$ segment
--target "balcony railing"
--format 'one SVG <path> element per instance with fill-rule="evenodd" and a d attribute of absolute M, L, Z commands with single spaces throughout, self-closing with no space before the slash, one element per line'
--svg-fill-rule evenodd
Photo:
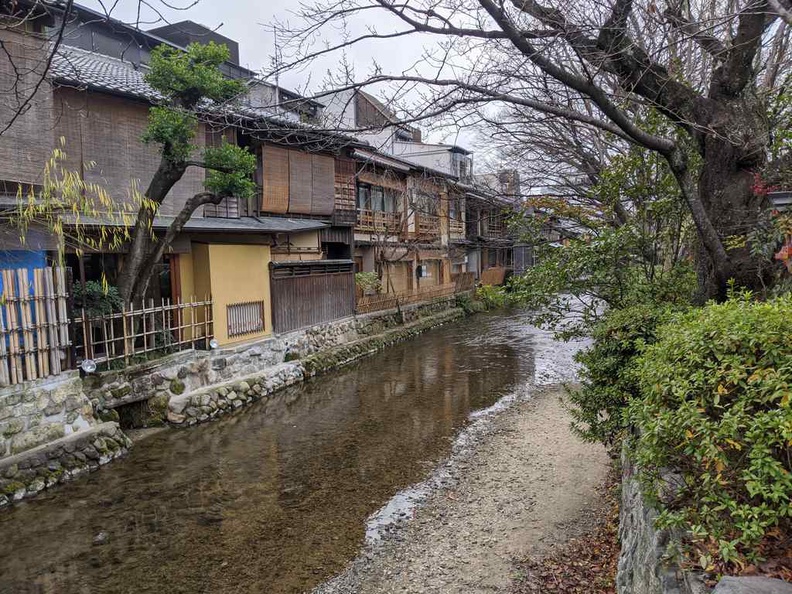
<path fill-rule="evenodd" d="M 396 234 L 399 230 L 401 225 L 401 214 L 397 212 L 387 212 L 357 209 L 357 219 L 356 228 L 361 231 Z"/>
<path fill-rule="evenodd" d="M 426 239 L 434 239 L 440 236 L 440 220 L 437 216 L 419 213 L 415 213 L 415 225 L 413 233 L 417 238 Z"/>
<path fill-rule="evenodd" d="M 455 236 L 464 237 L 465 233 L 465 226 L 464 222 L 456 219 L 450 219 L 449 224 L 449 232 L 451 236 Z"/>

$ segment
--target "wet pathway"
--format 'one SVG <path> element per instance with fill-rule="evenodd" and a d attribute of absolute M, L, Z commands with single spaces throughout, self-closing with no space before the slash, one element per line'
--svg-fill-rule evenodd
<path fill-rule="evenodd" d="M 449 450 L 451 441 L 472 411 L 486 407 L 524 383 L 548 384 L 570 377 L 572 349 L 525 325 L 519 313 L 507 315 L 482 315 L 426 333 L 344 369 L 291 388 L 226 419 L 192 429 L 164 431 L 137 444 L 129 456 L 105 469 L 0 514 L 0 592 L 4 593 L 269 593 L 303 592 L 341 570 L 359 550 L 364 538 L 366 519 L 400 489 L 421 480 Z"/>

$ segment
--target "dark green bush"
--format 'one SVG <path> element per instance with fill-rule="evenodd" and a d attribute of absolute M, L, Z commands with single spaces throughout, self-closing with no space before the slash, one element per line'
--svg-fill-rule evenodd
<path fill-rule="evenodd" d="M 657 343 L 646 348 L 638 360 L 636 369 L 642 396 L 631 401 L 628 415 L 636 427 L 635 456 L 647 492 L 662 507 L 659 524 L 687 529 L 704 566 L 719 557 L 726 562 L 757 558 L 763 540 L 774 527 L 790 529 L 792 485 L 792 414 L 789 407 L 792 396 L 792 297 L 785 297 L 759 304 L 744 296 L 693 310 L 659 329 Z M 668 469 L 673 470 L 672 481 L 662 474 Z"/>
<path fill-rule="evenodd" d="M 508 301 L 508 296 L 505 288 L 501 286 L 482 285 L 477 288 L 475 294 L 475 298 L 483 304 L 487 310 L 497 309 L 505 306 Z"/>
<path fill-rule="evenodd" d="M 581 365 L 581 387 L 570 391 L 568 398 L 573 419 L 572 428 L 585 440 L 613 445 L 620 439 L 625 429 L 624 412 L 629 400 L 638 394 L 637 379 L 635 375 L 635 359 L 644 347 L 654 341 L 657 327 L 669 319 L 673 311 L 671 307 L 646 304 L 608 311 L 594 326 L 592 336 L 594 342 L 590 348 L 577 354 L 576 359 Z"/>
<path fill-rule="evenodd" d="M 123 303 L 117 288 L 111 285 L 106 285 L 98 281 L 86 281 L 85 286 L 78 282 L 73 284 L 74 307 L 78 310 L 84 308 L 88 317 L 94 317 L 105 316 L 121 310 Z"/>

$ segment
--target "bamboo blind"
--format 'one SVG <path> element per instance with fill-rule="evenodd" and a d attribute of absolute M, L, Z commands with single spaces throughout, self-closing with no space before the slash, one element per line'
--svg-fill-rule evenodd
<path fill-rule="evenodd" d="M 289 205 L 288 212 L 296 214 L 311 214 L 313 183 L 313 172 L 312 155 L 294 150 L 289 151 Z"/>
<path fill-rule="evenodd" d="M 335 159 L 331 157 L 313 154 L 312 157 L 312 180 L 311 213 L 318 215 L 331 215 L 334 209 L 335 177 Z"/>
<path fill-rule="evenodd" d="M 65 273 L 62 268 L 47 267 L 33 270 L 24 269 L 2 270 L 3 294 L 0 310 L 0 385 L 4 386 L 60 374 L 66 366 L 70 344 Z"/>
<path fill-rule="evenodd" d="M 265 145 L 262 148 L 263 172 L 263 184 L 262 211 L 279 214 L 287 214 L 289 206 L 289 183 L 290 179 L 289 160 L 289 150 Z"/>

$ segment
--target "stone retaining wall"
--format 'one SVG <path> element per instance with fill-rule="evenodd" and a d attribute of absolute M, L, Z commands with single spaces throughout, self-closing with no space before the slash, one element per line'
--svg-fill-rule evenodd
<path fill-rule="evenodd" d="M 679 536 L 668 530 L 657 530 L 653 525 L 658 513 L 644 501 L 635 467 L 624 453 L 622 459 L 623 474 L 619 534 L 621 545 L 616 584 L 616 594 L 792 594 L 792 585 L 779 580 L 755 577 L 723 578 L 713 590 L 707 587 L 702 576 L 698 573 L 681 570 L 674 560 L 675 543 L 679 543 Z"/>
<path fill-rule="evenodd" d="M 446 309 L 425 317 L 414 316 L 412 324 L 391 328 L 373 336 L 367 336 L 332 348 L 319 351 L 309 341 L 302 352 L 314 352 L 304 358 L 283 363 L 261 372 L 171 398 L 169 403 L 168 420 L 174 424 L 187 426 L 210 420 L 218 416 L 267 397 L 276 391 L 312 376 L 335 368 L 382 349 L 389 345 L 464 316 L 464 312 L 458 308 Z M 349 328 L 345 328 L 346 321 L 338 325 L 342 329 L 339 333 L 329 330 L 328 336 L 354 336 Z M 364 329 L 370 329 L 375 326 L 371 319 L 362 321 Z"/>
<path fill-rule="evenodd" d="M 63 374 L 54 378 L 32 381 L 0 389 L 0 459 L 23 452 L 40 445 L 86 429 L 96 424 L 91 403 L 83 392 L 79 375 L 76 371 Z"/>
<path fill-rule="evenodd" d="M 32 496 L 49 487 L 71 480 L 94 470 L 127 452 L 132 443 L 114 422 L 102 423 L 9 457 L 0 460 L 0 508 L 11 503 Z"/>

